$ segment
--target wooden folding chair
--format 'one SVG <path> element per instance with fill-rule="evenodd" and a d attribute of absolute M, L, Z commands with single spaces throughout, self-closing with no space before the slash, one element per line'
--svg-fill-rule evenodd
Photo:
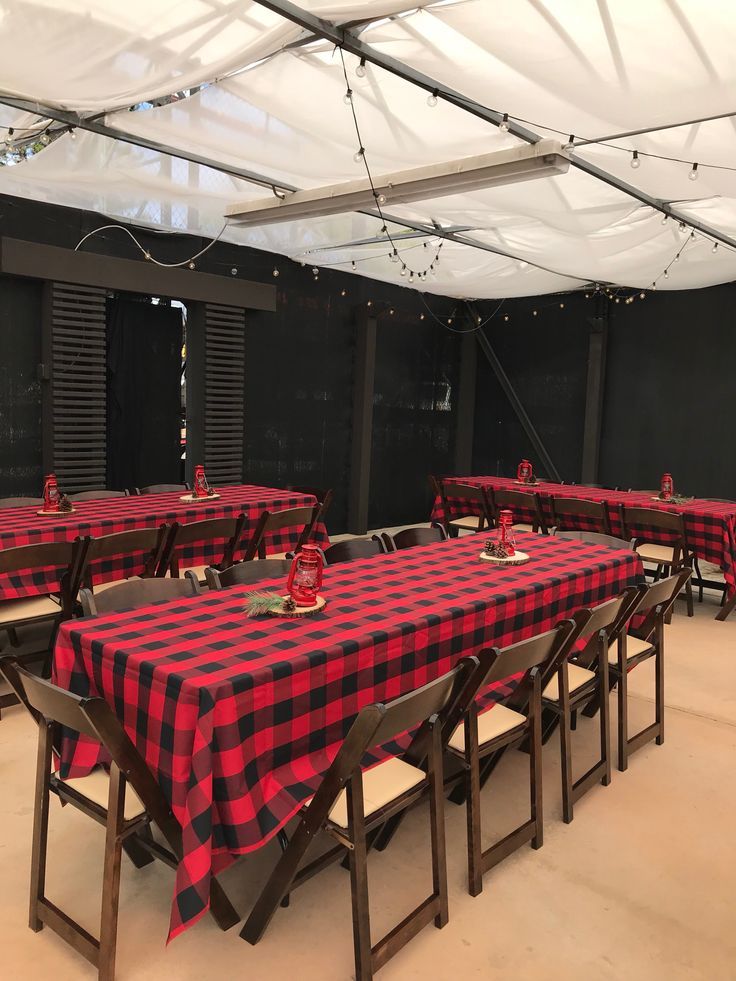
<path fill-rule="evenodd" d="M 114 977 L 120 879 L 121 852 L 124 848 L 138 868 L 158 858 L 174 869 L 182 858 L 181 830 L 152 773 L 103 698 L 81 698 L 25 671 L 13 657 L 0 657 L 0 670 L 38 725 L 39 735 L 36 776 L 31 875 L 30 927 L 35 933 L 48 926 L 98 969 L 100 981 L 111 981 Z M 99 940 L 46 897 L 45 889 L 50 792 L 105 827 L 105 851 Z M 52 751 L 58 746 L 62 726 L 101 742 L 111 759 L 109 774 L 99 767 L 86 777 L 63 780 L 51 771 Z M 211 886 L 211 913 L 223 931 L 235 925 L 240 918 L 214 877 Z M 155 822 L 169 848 L 156 843 L 149 828 Z"/>
<path fill-rule="evenodd" d="M 555 531 L 555 537 L 565 540 L 576 540 L 588 544 L 609 546 L 613 548 L 626 549 L 633 549 L 632 542 L 621 539 L 611 535 L 585 531 Z"/>
<path fill-rule="evenodd" d="M 99 489 L 79 492 L 67 495 L 68 499 L 73 502 L 78 501 L 96 500 L 100 499 L 128 497 L 130 492 L 127 489 L 123 490 L 118 490 Z"/>
<path fill-rule="evenodd" d="M 541 693 L 544 680 L 558 671 L 580 629 L 572 620 L 561 621 L 553 630 L 502 649 L 481 651 L 479 668 L 473 682 L 477 691 L 483 692 L 489 685 L 523 673 L 508 705 L 496 704 L 479 713 L 477 700 L 473 699 L 463 721 L 455 730 L 449 740 L 447 750 L 463 767 L 467 820 L 468 884 L 470 895 L 477 896 L 482 890 L 482 878 L 485 873 L 527 842 L 537 850 L 543 842 Z M 503 751 L 526 740 L 529 745 L 531 817 L 502 839 L 484 850 L 481 842 L 480 761 L 494 756 L 497 763 Z"/>
<path fill-rule="evenodd" d="M 198 521 L 186 523 L 173 522 L 165 544 L 159 569 L 165 574 L 167 570 L 174 579 L 188 572 L 192 572 L 200 583 L 204 582 L 207 565 L 195 566 L 182 566 L 179 553 L 187 546 L 204 542 L 224 541 L 222 555 L 218 561 L 210 564 L 218 569 L 227 568 L 234 564 L 242 544 L 241 540 L 246 519 L 245 513 L 242 512 L 235 517 L 205 519 Z"/>
<path fill-rule="evenodd" d="M 39 649 L 32 648 L 23 653 L 22 660 L 29 661 L 43 657 L 45 672 L 49 668 L 51 652 L 59 623 L 73 617 L 83 573 L 88 542 L 87 538 L 79 538 L 74 542 L 49 542 L 0 550 L 0 576 L 29 575 L 40 570 L 57 569 L 59 574 L 57 593 L 0 601 L 0 631 L 7 635 L 10 645 L 17 650 L 22 646 L 17 632 L 22 628 L 40 625 L 49 627 L 48 634 L 44 633 L 44 645 Z M 18 703 L 13 694 L 1 694 L 0 699 L 0 717 L 2 708 Z"/>
<path fill-rule="evenodd" d="M 573 618 L 578 626 L 580 639 L 588 639 L 583 651 L 563 660 L 557 673 L 551 677 L 542 689 L 543 725 L 543 742 L 547 741 L 559 723 L 560 737 L 563 819 L 566 824 L 572 822 L 574 804 L 598 782 L 607 787 L 611 781 L 609 702 L 609 645 L 617 641 L 639 599 L 640 587 L 630 587 L 617 598 L 606 602 L 594 608 L 577 611 Z M 600 759 L 574 782 L 572 768 L 571 731 L 574 725 L 577 711 L 592 701 L 597 705 L 600 715 Z"/>
<path fill-rule="evenodd" d="M 326 565 L 333 565 L 343 562 L 351 561 L 363 558 L 368 558 L 388 552 L 386 546 L 382 538 L 378 534 L 370 537 L 350 539 L 330 545 L 323 553 Z"/>
<path fill-rule="evenodd" d="M 297 507 L 274 512 L 264 511 L 258 521 L 252 537 L 245 551 L 244 561 L 250 561 L 256 558 L 285 558 L 286 551 L 267 554 L 266 537 L 274 533 L 289 528 L 300 528 L 298 540 L 293 550 L 298 551 L 310 538 L 322 511 L 322 506 L 317 504 L 313 506 Z"/>
<path fill-rule="evenodd" d="M 392 552 L 414 547 L 436 543 L 448 540 L 448 534 L 440 524 L 429 527 L 417 527 L 407 528 L 392 535 L 387 532 L 381 533 L 381 537 L 385 544 L 387 551 Z"/>
<path fill-rule="evenodd" d="M 146 495 L 162 493 L 175 493 L 186 494 L 190 489 L 190 484 L 186 483 L 165 483 L 149 485 L 135 489 L 136 494 L 141 495 Z"/>
<path fill-rule="evenodd" d="M 43 498 L 26 497 L 20 496 L 22 497 L 10 497 L 0 498 L 0 509 L 31 506 L 36 506 L 40 508 L 43 504 Z"/>
<path fill-rule="evenodd" d="M 688 544 L 684 520 L 681 513 L 661 510 L 657 508 L 633 507 L 623 505 L 621 511 L 625 537 L 632 540 L 636 551 L 644 562 L 650 562 L 656 566 L 656 571 L 650 572 L 656 580 L 666 571 L 671 575 L 675 575 L 686 569 L 693 569 L 696 557 Z M 691 577 L 687 577 L 685 583 L 685 594 L 688 617 L 694 616 Z M 671 539 L 671 544 L 654 544 L 648 536 L 649 528 L 662 532 L 663 536 Z M 672 607 L 668 613 L 671 617 Z"/>
<path fill-rule="evenodd" d="M 100 593 L 125 580 L 126 578 L 94 584 L 92 566 L 97 562 L 120 557 L 128 557 L 141 554 L 143 563 L 143 570 L 137 575 L 146 578 L 164 574 L 160 568 L 169 531 L 169 525 L 163 523 L 157 528 L 143 528 L 113 533 L 109 535 L 89 538 L 83 581 L 85 588 L 93 592 Z"/>
<path fill-rule="evenodd" d="M 122 610 L 138 608 L 153 603 L 171 600 L 181 597 L 197 595 L 201 593 L 200 585 L 195 575 L 189 571 L 183 579 L 150 578 L 146 579 L 134 577 L 113 585 L 101 593 L 94 594 L 88 589 L 81 589 L 79 596 L 84 616 L 94 616 Z"/>
<path fill-rule="evenodd" d="M 365 707 L 358 715 L 313 798 L 302 809 L 300 823 L 265 886 L 240 935 L 254 945 L 260 939 L 282 899 L 295 887 L 347 852 L 350 866 L 356 981 L 368 981 L 395 953 L 432 920 L 439 929 L 448 922 L 448 905 L 443 810 L 442 733 L 452 731 L 466 705 L 468 683 L 478 666 L 477 658 L 465 658 L 446 675 L 387 704 L 376 704 Z M 429 792 L 431 836 L 433 892 L 381 940 L 372 946 L 371 938 L 367 873 L 367 837 L 394 815 L 401 813 L 418 801 L 425 793 Z M 392 757 L 363 772 L 360 760 L 371 749 L 418 725 L 420 730 L 404 759 Z M 334 837 L 338 845 L 298 871 L 306 850 L 321 830 Z M 427 759 L 427 772 L 418 765 L 421 758 Z"/>
<path fill-rule="evenodd" d="M 643 588 L 638 602 L 630 614 L 643 614 L 644 618 L 639 626 L 620 631 L 616 643 L 609 646 L 609 671 L 611 686 L 617 685 L 618 729 L 618 767 L 621 772 L 627 770 L 629 755 L 654 738 L 659 746 L 664 740 L 664 628 L 668 613 L 693 570 L 686 569 L 675 575 Z M 650 658 L 655 658 L 655 722 L 634 735 L 628 736 L 628 674 L 632 669 Z"/>
<path fill-rule="evenodd" d="M 443 527 L 449 537 L 457 537 L 462 530 L 477 532 L 487 530 L 494 526 L 494 516 L 485 488 L 445 478 L 437 481 L 443 508 Z M 456 517 L 448 517 L 454 510 Z"/>
<path fill-rule="evenodd" d="M 265 559 L 252 562 L 241 562 L 222 570 L 210 567 L 205 570 L 206 582 L 211 590 L 217 590 L 242 585 L 254 585 L 262 580 L 283 577 L 285 590 L 286 581 L 292 562 L 288 559 Z"/>
<path fill-rule="evenodd" d="M 545 534 L 549 534 L 541 504 L 541 500 L 538 493 L 531 491 L 524 491 L 509 489 L 489 489 L 488 494 L 490 505 L 493 509 L 494 521 L 498 521 L 499 511 L 506 509 L 511 510 L 516 519 L 520 511 L 532 513 L 532 522 L 514 521 L 513 526 L 514 530 Z"/>
<path fill-rule="evenodd" d="M 575 531 L 580 518 L 587 518 L 596 525 L 592 530 L 600 534 L 611 536 L 611 528 L 607 503 L 603 501 L 593 501 L 585 499 L 558 497 L 550 496 L 553 524 L 559 531 Z"/>

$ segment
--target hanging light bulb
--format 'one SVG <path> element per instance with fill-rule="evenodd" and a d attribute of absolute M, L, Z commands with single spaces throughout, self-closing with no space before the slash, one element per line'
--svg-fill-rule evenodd
<path fill-rule="evenodd" d="M 504 318 L 504 322 L 508 322 L 509 320 L 509 315 L 507 314 L 505 314 L 503 320 Z"/>
<path fill-rule="evenodd" d="M 280 274 L 279 268 L 275 267 L 274 266 L 272 273 L 273 277 L 278 277 Z"/>
<path fill-rule="evenodd" d="M 639 169 L 641 162 L 639 158 L 638 151 L 634 149 L 630 165 L 632 169 Z"/>
<path fill-rule="evenodd" d="M 231 275 L 236 276 L 238 272 L 238 271 L 237 267 L 232 267 L 230 271 L 231 273 Z"/>
<path fill-rule="evenodd" d="M 669 216 L 665 213 L 662 218 L 661 223 L 663 226 L 667 223 L 668 219 Z"/>
<path fill-rule="evenodd" d="M 40 141 L 43 146 L 47 146 L 51 143 L 51 138 L 47 132 L 43 132 L 40 137 Z"/>
<path fill-rule="evenodd" d="M 347 290 L 343 289 L 341 291 L 341 296 L 344 297 L 347 295 Z"/>
<path fill-rule="evenodd" d="M 568 143 L 563 146 L 563 150 L 567 151 L 572 152 L 574 148 L 574 142 L 575 138 L 574 134 L 570 134 L 569 138 Z"/>
<path fill-rule="evenodd" d="M 643 292 L 641 292 L 639 296 L 640 299 L 643 300 L 646 298 L 646 294 Z"/>
<path fill-rule="evenodd" d="M 395 248 L 392 253 L 390 255 L 390 262 L 395 263 L 399 261 L 398 251 Z"/>
<path fill-rule="evenodd" d="M 69 133 L 70 138 L 73 140 L 77 139 L 76 138 L 76 133 L 74 128 L 70 128 Z"/>
<path fill-rule="evenodd" d="M 413 271 L 410 271 L 409 279 L 408 280 L 409 284 L 413 284 L 414 282 L 414 275 Z"/>
<path fill-rule="evenodd" d="M 664 278 L 667 279 L 669 278 L 669 273 L 667 269 L 665 269 L 664 272 Z"/>
<path fill-rule="evenodd" d="M 538 313 L 538 312 L 535 308 L 532 312 L 533 316 L 536 317 Z"/>
<path fill-rule="evenodd" d="M 565 306 L 564 302 L 559 303 L 560 309 L 564 309 Z"/>
<path fill-rule="evenodd" d="M 387 202 L 387 198 L 385 194 L 379 193 L 376 197 L 376 201 L 379 206 L 384 206 Z"/>
<path fill-rule="evenodd" d="M 386 236 L 388 232 L 387 227 L 383 225 L 380 230 L 380 235 L 382 236 Z"/>
<path fill-rule="evenodd" d="M 718 244 L 716 241 L 713 245 L 712 250 L 711 250 L 713 254 L 717 254 L 716 253 L 718 249 Z"/>
<path fill-rule="evenodd" d="M 354 272 L 356 269 L 356 262 L 353 260 L 351 263 L 351 267 Z"/>
<path fill-rule="evenodd" d="M 318 277 L 319 273 L 319 268 L 315 266 L 315 267 L 312 268 L 312 272 L 315 277 Z"/>
<path fill-rule="evenodd" d="M 694 162 L 691 170 L 688 176 L 691 181 L 697 180 L 698 176 L 698 163 Z"/>
<path fill-rule="evenodd" d="M 427 99 L 427 105 L 432 108 L 437 106 L 438 100 L 438 90 L 434 89 Z"/>
<path fill-rule="evenodd" d="M 685 231 L 686 227 L 685 223 L 681 221 L 679 224 L 678 229 L 681 233 Z"/>
<path fill-rule="evenodd" d="M 357 77 L 362 78 L 366 76 L 366 71 L 365 58 L 361 58 L 359 64 L 356 69 L 355 73 Z"/>
<path fill-rule="evenodd" d="M 509 132 L 510 126 L 508 113 L 504 113 L 501 123 L 499 125 L 499 130 L 505 133 Z"/>
<path fill-rule="evenodd" d="M 190 261 L 188 264 L 188 266 L 190 270 L 194 270 L 195 268 L 195 263 L 194 261 Z"/>
<path fill-rule="evenodd" d="M 447 320 L 448 325 L 452 325 L 453 321 L 453 318 L 451 317 Z"/>
<path fill-rule="evenodd" d="M 404 277 L 406 275 L 407 269 L 406 265 L 402 263 L 402 267 L 400 271 L 400 276 Z"/>
<path fill-rule="evenodd" d="M 425 314 L 423 313 L 421 313 L 419 318 L 421 322 L 422 321 L 425 319 Z"/>
<path fill-rule="evenodd" d="M 651 288 L 652 291 L 656 291 L 656 281 L 652 283 Z"/>
<path fill-rule="evenodd" d="M 389 308 L 389 315 L 394 315 L 394 308 Z"/>
<path fill-rule="evenodd" d="M 352 90 L 348 88 L 343 98 L 343 100 L 346 105 L 350 105 L 352 101 Z"/>
<path fill-rule="evenodd" d="M 360 163 L 363 159 L 365 151 L 362 145 L 356 152 L 353 157 L 354 163 Z"/>
<path fill-rule="evenodd" d="M 680 253 L 678 252 L 675 257 L 675 260 L 673 261 L 679 261 L 680 257 Z"/>

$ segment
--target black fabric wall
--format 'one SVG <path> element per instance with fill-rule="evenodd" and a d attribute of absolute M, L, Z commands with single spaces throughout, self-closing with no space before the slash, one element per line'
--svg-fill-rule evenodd
<path fill-rule="evenodd" d="M 315 282 L 309 267 L 254 250 L 219 243 L 196 263 L 202 271 L 276 284 L 279 298 L 277 313 L 248 313 L 246 332 L 246 479 L 266 484 L 312 483 L 336 489 L 329 530 L 344 531 L 348 499 L 355 344 L 355 308 L 371 299 L 378 322 L 370 524 L 386 525 L 425 518 L 427 506 L 426 473 L 453 471 L 459 346 L 457 335 L 446 326 L 447 317 L 455 311 L 454 330 L 462 326 L 453 300 L 428 296 L 430 315 L 417 292 L 324 268 Z M 600 482 L 653 487 L 663 469 L 670 469 L 683 492 L 736 497 L 736 465 L 725 426 L 733 414 L 736 337 L 731 310 L 736 285 L 673 294 L 659 292 L 631 305 L 611 304 Z M 486 331 L 564 480 L 580 481 L 589 323 L 596 302 L 579 295 L 505 301 Z M 0 495 L 38 492 L 41 474 L 40 394 L 35 371 L 40 358 L 40 283 L 0 277 Z M 513 473 L 521 456 L 535 456 L 491 370 L 479 350 L 472 470 L 477 473 Z M 102 216 L 0 196 L 0 234 L 73 248 L 84 234 L 106 222 Z M 139 232 L 142 243 L 164 261 L 180 261 L 206 244 L 200 238 Z M 85 249 L 130 258 L 136 254 L 126 235 L 108 230 L 85 244 Z M 487 317 L 498 304 L 482 303 L 478 313 Z"/>
<path fill-rule="evenodd" d="M 36 370 L 41 360 L 41 315 L 42 289 L 41 282 L 0 275 L 0 496 L 14 496 L 40 493 L 42 474 L 41 423 L 41 389 Z"/>

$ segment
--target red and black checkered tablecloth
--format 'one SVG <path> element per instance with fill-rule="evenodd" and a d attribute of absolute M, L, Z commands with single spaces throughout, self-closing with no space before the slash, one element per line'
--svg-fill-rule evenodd
<path fill-rule="evenodd" d="M 75 513 L 39 517 L 37 506 L 0 509 L 0 549 L 54 541 L 71 541 L 79 535 L 102 536 L 135 529 L 156 527 L 165 522 L 189 523 L 201 520 L 235 516 L 244 510 L 246 518 L 243 538 L 247 541 L 262 513 L 316 504 L 314 496 L 254 485 L 236 485 L 217 489 L 219 499 L 197 504 L 181 502 L 179 492 L 74 502 Z M 0 576 L 0 600 L 41 594 L 58 589 L 59 570 L 51 568 L 24 571 L 12 576 Z M 95 565 L 92 570 L 94 582 L 110 581 L 139 574 L 143 570 L 144 555 L 116 556 Z M 225 541 L 210 540 L 192 544 L 183 550 L 182 565 L 189 566 L 205 565 L 221 558 Z M 269 552 L 286 552 L 295 547 L 301 528 L 288 528 L 267 535 L 266 544 Z M 326 547 L 330 542 L 323 524 L 319 524 L 313 540 Z"/>
<path fill-rule="evenodd" d="M 640 559 L 632 552 L 539 536 L 518 536 L 533 561 L 519 567 L 499 567 L 480 562 L 478 540 L 459 539 L 326 568 L 322 592 L 328 604 L 319 615 L 294 619 L 244 617 L 245 586 L 104 617 L 66 622 L 60 629 L 54 660 L 55 682 L 81 695 L 100 695 L 108 701 L 154 772 L 183 829 L 184 858 L 178 869 L 170 937 L 189 926 L 207 910 L 210 878 L 239 855 L 264 845 L 311 794 L 360 709 L 371 702 L 390 700 L 443 674 L 461 657 L 491 645 L 506 645 L 549 627 L 578 608 L 611 599 L 643 576 Z M 85 775 L 99 761 L 98 746 L 81 738 L 68 738 L 62 748 L 62 776 Z"/>
<path fill-rule="evenodd" d="M 620 511 L 620 505 L 655 508 L 677 512 L 683 514 L 688 544 L 698 557 L 717 565 L 723 571 L 729 595 L 736 591 L 736 505 L 699 499 L 680 504 L 666 503 L 651 499 L 652 495 L 640 492 L 614 491 L 598 488 L 542 482 L 526 487 L 521 486 L 512 478 L 475 476 L 453 478 L 460 482 L 499 489 L 520 490 L 532 490 L 539 494 L 545 519 L 552 524 L 551 497 L 565 497 L 607 502 L 613 536 L 623 535 Z M 452 518 L 471 513 L 478 513 L 478 502 L 448 499 Z M 668 544 L 670 540 L 661 530 L 636 526 L 635 531 L 653 542 Z M 443 502 L 438 496 L 433 504 L 431 521 L 441 522 L 443 517 Z M 574 523 L 579 530 L 598 530 L 590 518 L 581 515 Z M 531 512 L 522 511 L 515 515 L 515 520 L 527 522 L 532 518 Z M 566 516 L 566 522 L 571 522 L 571 516 Z"/>

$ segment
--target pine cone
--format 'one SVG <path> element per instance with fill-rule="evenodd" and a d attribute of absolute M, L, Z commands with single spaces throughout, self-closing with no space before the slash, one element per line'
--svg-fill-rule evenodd
<path fill-rule="evenodd" d="M 289 613 L 295 613 L 297 609 L 297 606 L 295 601 L 290 595 L 283 600 L 283 608 L 284 612 Z"/>
<path fill-rule="evenodd" d="M 68 513 L 73 511 L 73 505 L 66 494 L 61 494 L 59 502 L 59 511 L 62 512 Z"/>

